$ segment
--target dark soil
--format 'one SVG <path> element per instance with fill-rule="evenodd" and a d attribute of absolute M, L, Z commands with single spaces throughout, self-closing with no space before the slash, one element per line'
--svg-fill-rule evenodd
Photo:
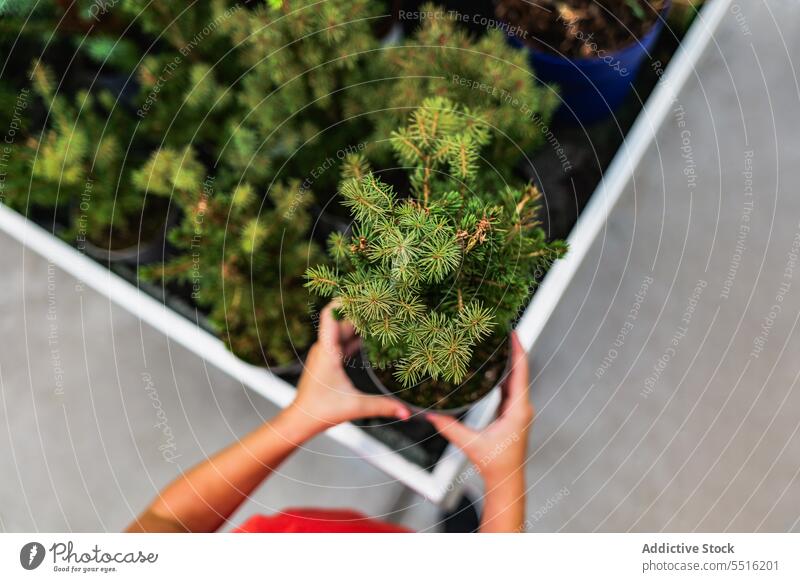
<path fill-rule="evenodd" d="M 373 369 L 374 373 L 394 396 L 421 409 L 438 410 L 456 409 L 476 402 L 498 384 L 507 365 L 508 355 L 508 343 L 504 336 L 478 346 L 475 350 L 470 368 L 473 372 L 459 385 L 439 380 L 428 379 L 412 387 L 403 387 L 393 376 L 394 368 Z"/>
<path fill-rule="evenodd" d="M 576 58 L 597 58 L 600 51 L 613 51 L 623 48 L 646 35 L 658 18 L 667 0 L 498 0 L 496 14 L 499 19 L 524 31 L 514 35 L 521 41 L 535 48 Z"/>

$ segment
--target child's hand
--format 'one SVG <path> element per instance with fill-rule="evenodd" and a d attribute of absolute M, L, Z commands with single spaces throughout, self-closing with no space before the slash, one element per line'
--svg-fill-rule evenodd
<path fill-rule="evenodd" d="M 356 389 L 348 377 L 343 367 L 343 359 L 356 353 L 360 340 L 349 323 L 335 321 L 332 311 L 335 306 L 333 301 L 323 309 L 320 318 L 318 340 L 311 348 L 305 363 L 305 369 L 300 379 L 297 396 L 290 408 L 325 427 L 356 419 L 379 416 L 406 419 L 411 415 L 408 410 L 401 402 L 388 397 L 367 395 Z"/>
<path fill-rule="evenodd" d="M 482 431 L 478 432 L 467 427 L 455 419 L 444 415 L 428 414 L 427 418 L 444 437 L 463 450 L 472 463 L 476 466 L 486 480 L 497 480 L 501 481 L 523 466 L 526 459 L 528 429 L 533 422 L 534 410 L 529 400 L 529 374 L 526 354 L 515 333 L 511 333 L 511 353 L 512 369 L 502 386 L 503 398 L 497 419 Z"/>

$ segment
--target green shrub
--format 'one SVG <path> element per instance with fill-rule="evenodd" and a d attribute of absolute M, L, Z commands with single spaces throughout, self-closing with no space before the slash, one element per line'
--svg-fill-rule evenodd
<path fill-rule="evenodd" d="M 148 280 L 168 280 L 182 283 L 188 288 L 195 302 L 208 310 L 208 320 L 233 352 L 246 361 L 260 365 L 280 365 L 292 362 L 312 341 L 314 333 L 311 323 L 316 303 L 304 288 L 302 275 L 306 265 L 324 260 L 320 250 L 307 236 L 310 220 L 306 208 L 311 196 L 300 194 L 298 183 L 276 184 L 268 194 L 269 204 L 265 207 L 261 196 L 251 185 L 243 183 L 233 188 L 218 188 L 213 177 L 202 175 L 203 168 L 188 148 L 184 151 L 160 150 L 135 177 L 136 183 L 153 191 L 171 195 L 183 210 L 183 220 L 170 234 L 170 240 L 182 251 L 178 257 L 164 264 L 143 267 L 141 275 Z"/>
<path fill-rule="evenodd" d="M 395 153 L 408 172 L 411 186 L 409 193 L 397 193 L 365 168 L 363 160 L 350 159 L 349 176 L 343 181 L 339 191 L 354 220 L 352 235 L 333 234 L 329 247 L 334 266 L 322 265 L 307 270 L 308 287 L 321 296 L 340 299 L 339 313 L 353 325 L 362 338 L 373 366 L 393 371 L 395 380 L 407 389 L 427 381 L 443 381 L 455 387 L 486 362 L 475 362 L 476 349 L 487 344 L 496 347 L 511 329 L 517 313 L 528 299 L 538 275 L 567 249 L 563 241 L 548 242 L 536 219 L 539 194 L 533 186 L 485 191 L 478 176 L 486 170 L 478 154 L 491 143 L 491 130 L 485 119 L 442 98 L 429 99 L 392 138 Z M 414 402 L 413 390 L 408 390 L 410 399 Z"/>
<path fill-rule="evenodd" d="M 121 108 L 111 93 L 105 90 L 79 92 L 73 96 L 56 92 L 57 82 L 48 67 L 36 64 L 32 72 L 33 89 L 29 101 L 39 99 L 45 106 L 48 117 L 47 127 L 38 134 L 31 132 L 15 145 L 10 155 L 5 188 L 5 204 L 24 212 L 32 208 L 64 208 L 66 216 L 62 237 L 73 242 L 87 240 L 105 248 L 135 245 L 139 237 L 144 201 L 142 194 L 131 187 L 132 171 L 146 159 L 147 150 L 142 147 L 136 131 L 136 123 L 130 114 Z M 155 230 L 162 228 L 166 216 L 162 213 L 158 224 L 147 223 Z"/>

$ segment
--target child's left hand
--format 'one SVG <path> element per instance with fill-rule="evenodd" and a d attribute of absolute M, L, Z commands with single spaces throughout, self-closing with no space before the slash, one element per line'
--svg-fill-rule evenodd
<path fill-rule="evenodd" d="M 358 349 L 360 340 L 349 323 L 336 321 L 332 313 L 335 305 L 332 301 L 321 311 L 318 340 L 311 348 L 305 363 L 305 369 L 300 379 L 297 397 L 290 407 L 295 411 L 327 427 L 351 420 L 369 417 L 396 417 L 404 420 L 410 417 L 410 411 L 400 402 L 389 397 L 364 394 L 355 388 L 344 370 L 343 363 L 344 358 L 352 356 Z"/>

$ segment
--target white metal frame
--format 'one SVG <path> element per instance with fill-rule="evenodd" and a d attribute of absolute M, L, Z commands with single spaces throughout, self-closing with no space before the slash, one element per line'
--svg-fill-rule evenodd
<path fill-rule="evenodd" d="M 733 0 L 710 0 L 687 35 L 666 71 L 569 236 L 570 252 L 550 270 L 521 319 L 517 329 L 521 341 L 528 350 L 536 342 L 569 283 L 604 226 L 609 215 L 628 183 L 633 172 L 668 114 L 678 92 L 693 72 L 694 65 L 705 49 L 720 21 Z M 18 240 L 27 248 L 42 256 L 181 345 L 280 407 L 286 407 L 294 398 L 295 388 L 265 369 L 245 363 L 228 351 L 220 340 L 40 227 L 0 204 L 0 229 Z M 327 435 L 433 502 L 445 506 L 451 505 L 460 493 L 462 482 L 458 475 L 466 469 L 466 460 L 458 450 L 450 445 L 431 473 L 408 460 L 356 426 L 347 423 L 328 429 Z M 484 427 L 492 420 L 501 399 L 496 389 L 471 410 L 465 421 L 473 427 Z"/>

